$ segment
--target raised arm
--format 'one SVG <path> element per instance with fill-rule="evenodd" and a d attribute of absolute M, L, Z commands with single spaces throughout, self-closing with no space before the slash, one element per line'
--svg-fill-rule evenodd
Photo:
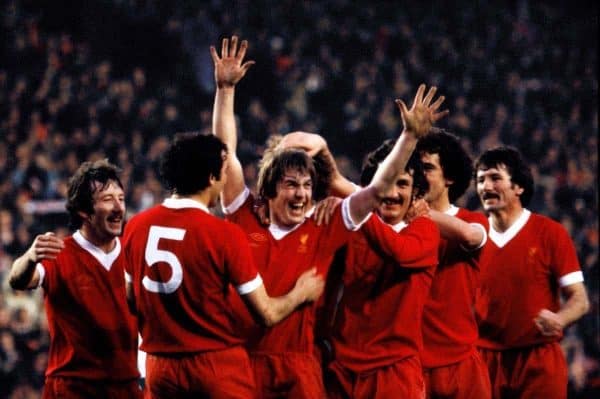
<path fill-rule="evenodd" d="M 271 326 L 279 322 L 285 318 L 300 305 L 306 302 L 311 302 L 317 300 L 321 295 L 323 291 L 325 283 L 323 277 L 317 274 L 316 267 L 300 275 L 293 289 L 285 295 L 278 297 L 270 297 L 267 292 L 263 284 L 255 290 L 243 296 L 242 297 L 250 308 L 254 310 L 262 319 L 267 326 Z"/>
<path fill-rule="evenodd" d="M 447 110 L 440 112 L 438 110 L 444 100 L 444 96 L 440 96 L 436 101 L 432 103 L 437 87 L 431 87 L 425 96 L 426 85 L 421 84 L 418 89 L 411 109 L 409 110 L 403 101 L 398 99 L 396 103 L 401 113 L 404 129 L 391 151 L 378 168 L 370 184 L 353 195 L 350 200 L 350 215 L 353 221 L 358 222 L 363 220 L 372 211 L 379 206 L 382 199 L 388 190 L 395 184 L 398 175 L 404 172 L 407 163 L 416 146 L 418 139 L 428 134 L 433 124 L 448 114 Z"/>
<path fill-rule="evenodd" d="M 20 257 L 13 262 L 9 275 L 9 283 L 12 288 L 16 290 L 23 290 L 37 287 L 39 284 L 40 275 L 36 267 L 37 263 L 45 259 L 55 259 L 58 254 L 64 247 L 63 241 L 50 232 L 37 236 L 29 249 Z"/>
<path fill-rule="evenodd" d="M 245 184 L 242 166 L 237 156 L 237 132 L 234 113 L 234 104 L 235 86 L 245 75 L 248 69 L 253 65 L 255 61 L 243 61 L 248 45 L 247 41 L 243 40 L 238 48 L 238 36 L 232 36 L 231 41 L 225 37 L 222 42 L 221 58 L 217 53 L 214 46 L 209 47 L 214 64 L 216 89 L 212 122 L 213 133 L 227 145 L 228 155 L 227 181 L 223 190 L 222 197 L 223 204 L 227 206 L 244 190 Z"/>

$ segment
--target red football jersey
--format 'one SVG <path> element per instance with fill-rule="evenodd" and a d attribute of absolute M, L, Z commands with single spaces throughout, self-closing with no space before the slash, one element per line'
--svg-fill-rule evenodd
<path fill-rule="evenodd" d="M 451 242 L 442 238 L 439 249 L 439 264 L 433 279 L 429 297 L 425 305 L 423 316 L 423 334 L 424 346 L 422 356 L 423 366 L 427 368 L 439 367 L 455 363 L 467 358 L 475 349 L 478 333 L 478 328 L 474 313 L 475 296 L 479 281 L 481 248 L 467 252 L 458 242 Z M 489 225 L 487 219 L 482 213 L 474 212 L 453 206 L 447 213 L 468 223 L 479 225 L 486 235 Z M 485 244 L 485 238 L 481 247 Z"/>
<path fill-rule="evenodd" d="M 233 224 L 215 217 L 201 203 L 188 199 L 177 199 L 169 198 L 159 205 L 138 214 L 127 223 L 123 237 L 127 277 L 133 286 L 142 341 L 141 350 L 152 354 L 169 353 L 185 353 L 224 349 L 243 342 L 236 326 L 239 322 L 228 305 L 228 297 L 251 292 L 262 283 L 253 262 L 248 243 L 242 230 Z M 238 293 L 232 288 L 231 283 L 237 288 Z"/>
<path fill-rule="evenodd" d="M 245 198 L 246 192 L 226 209 L 228 219 L 242 227 L 247 235 L 256 264 L 264 281 L 265 286 L 270 296 L 281 296 L 289 292 L 300 275 L 315 266 L 319 273 L 325 275 L 332 261 L 335 251 L 347 241 L 351 233 L 343 220 L 342 209 L 346 209 L 348 199 L 339 206 L 329 224 L 318 226 L 310 217 L 279 239 L 274 238 L 273 234 L 279 235 L 274 225 L 269 228 L 262 225 L 258 220 L 252 209 L 254 200 L 252 194 Z M 245 334 L 250 337 L 248 350 L 272 353 L 295 352 L 314 353 L 314 331 L 316 303 L 307 303 L 297 309 L 281 322 L 270 328 L 263 327 L 254 322 L 245 308 L 238 302 L 232 304 L 246 321 L 247 330 Z"/>
<path fill-rule="evenodd" d="M 354 234 L 348 247 L 343 278 L 343 293 L 337 308 L 332 339 L 333 351 L 336 361 L 346 368 L 355 372 L 361 372 L 389 365 L 413 355 L 418 355 L 422 348 L 421 320 L 423 308 L 438 261 L 439 229 L 429 218 L 418 218 L 398 232 L 377 217 L 371 217 L 358 233 Z"/>
<path fill-rule="evenodd" d="M 486 265 L 481 274 L 481 286 L 477 298 L 476 307 L 479 324 L 479 335 L 478 346 L 498 350 L 529 346 L 556 340 L 560 338 L 543 336 L 535 325 L 533 320 L 543 308 L 556 312 L 560 309 L 559 287 L 583 281 L 582 275 L 574 246 L 565 229 L 558 223 L 544 216 L 525 211 L 505 233 L 499 233 L 494 230 L 490 219 L 489 238 L 482 255 L 482 262 Z"/>
<path fill-rule="evenodd" d="M 77 232 L 71 237 L 67 237 L 64 241 L 65 247 L 54 260 L 44 260 L 37 266 L 40 272 L 51 341 L 46 376 L 59 377 L 72 377 L 97 380 L 108 380 L 121 381 L 134 379 L 139 376 L 136 363 L 137 349 L 137 332 L 135 318 L 130 314 L 126 300 L 123 262 L 124 258 L 118 238 L 116 247 L 109 253 L 105 253 L 85 239 L 81 233 Z"/>

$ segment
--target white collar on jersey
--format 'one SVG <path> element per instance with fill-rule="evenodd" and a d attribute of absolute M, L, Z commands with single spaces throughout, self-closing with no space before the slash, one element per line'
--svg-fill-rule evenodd
<path fill-rule="evenodd" d="M 96 246 L 90 242 L 81 234 L 80 230 L 78 230 L 73 234 L 73 238 L 82 248 L 88 252 L 108 271 L 111 269 L 112 265 L 121 252 L 121 247 L 119 238 L 115 237 L 116 241 L 116 245 L 110 252 L 106 253 Z"/>
<path fill-rule="evenodd" d="M 268 228 L 270 232 L 275 240 L 280 240 L 290 233 L 298 228 L 303 224 L 306 219 L 304 221 L 295 225 L 291 227 L 284 226 L 280 226 L 274 223 L 271 223 Z"/>
<path fill-rule="evenodd" d="M 171 209 L 175 209 L 194 208 L 202 210 L 208 213 L 210 213 L 209 209 L 202 203 L 198 201 L 188 198 L 175 198 L 171 197 L 165 199 L 162 204 L 164 206 Z"/>
<path fill-rule="evenodd" d="M 450 204 L 450 206 L 444 213 L 450 216 L 455 216 L 458 214 L 459 210 L 459 208 L 452 204 Z"/>
<path fill-rule="evenodd" d="M 391 224 L 386 223 L 378 214 L 376 214 L 377 216 L 380 220 L 381 221 L 389 226 L 397 233 L 401 231 L 403 229 L 409 225 L 404 221 L 400 221 L 399 223 L 393 225 Z"/>
<path fill-rule="evenodd" d="M 488 218 L 490 227 L 489 228 L 489 239 L 492 240 L 500 249 L 504 246 L 517 235 L 527 222 L 532 212 L 524 208 L 522 213 L 510 227 L 504 232 L 499 232 L 494 229 L 493 225 L 493 221 L 491 216 Z"/>

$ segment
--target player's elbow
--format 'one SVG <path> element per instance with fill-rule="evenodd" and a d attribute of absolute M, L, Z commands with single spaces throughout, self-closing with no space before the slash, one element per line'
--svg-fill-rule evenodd
<path fill-rule="evenodd" d="M 590 304 L 589 299 L 586 293 L 584 293 L 582 297 L 581 304 L 581 315 L 584 315 L 588 313 L 590 309 Z"/>
<path fill-rule="evenodd" d="M 28 284 L 29 282 L 25 280 L 24 276 L 22 276 L 14 274 L 10 274 L 8 279 L 9 285 L 12 289 L 17 290 L 25 290 L 28 288 Z"/>
<path fill-rule="evenodd" d="M 266 307 L 261 313 L 263 324 L 267 327 L 271 327 L 273 326 L 279 322 L 281 318 L 275 310 L 271 307 Z"/>
<path fill-rule="evenodd" d="M 485 238 L 485 229 L 472 225 L 470 225 L 469 228 L 462 230 L 462 235 L 461 239 L 463 247 L 470 249 L 480 248 Z"/>

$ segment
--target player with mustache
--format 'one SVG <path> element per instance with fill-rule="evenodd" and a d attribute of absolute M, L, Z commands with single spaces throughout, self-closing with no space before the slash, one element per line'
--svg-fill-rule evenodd
<path fill-rule="evenodd" d="M 142 393 L 138 385 L 136 319 L 129 313 L 125 293 L 124 266 L 125 261 L 118 236 L 122 233 L 125 211 L 125 196 L 116 166 L 105 160 L 83 163 L 69 181 L 67 207 L 72 226 L 78 229 L 73 235 L 63 240 L 51 233 L 38 235 L 29 249 L 13 263 L 9 277 L 10 287 L 21 290 L 43 287 L 50 337 L 50 349 L 43 398 L 99 398 L 124 399 L 141 398 Z"/>
<path fill-rule="evenodd" d="M 526 209 L 533 195 L 534 183 L 530 168 L 517 150 L 511 147 L 498 147 L 484 152 L 475 163 L 477 192 L 485 211 L 489 216 L 489 238 L 482 256 L 481 288 L 476 303 L 479 331 L 478 347 L 489 372 L 492 388 L 492 398 L 535 398 L 564 399 L 567 395 L 567 367 L 564 355 L 559 344 L 564 328 L 577 320 L 589 310 L 589 302 L 574 245 L 563 226 L 548 218 Z"/>

